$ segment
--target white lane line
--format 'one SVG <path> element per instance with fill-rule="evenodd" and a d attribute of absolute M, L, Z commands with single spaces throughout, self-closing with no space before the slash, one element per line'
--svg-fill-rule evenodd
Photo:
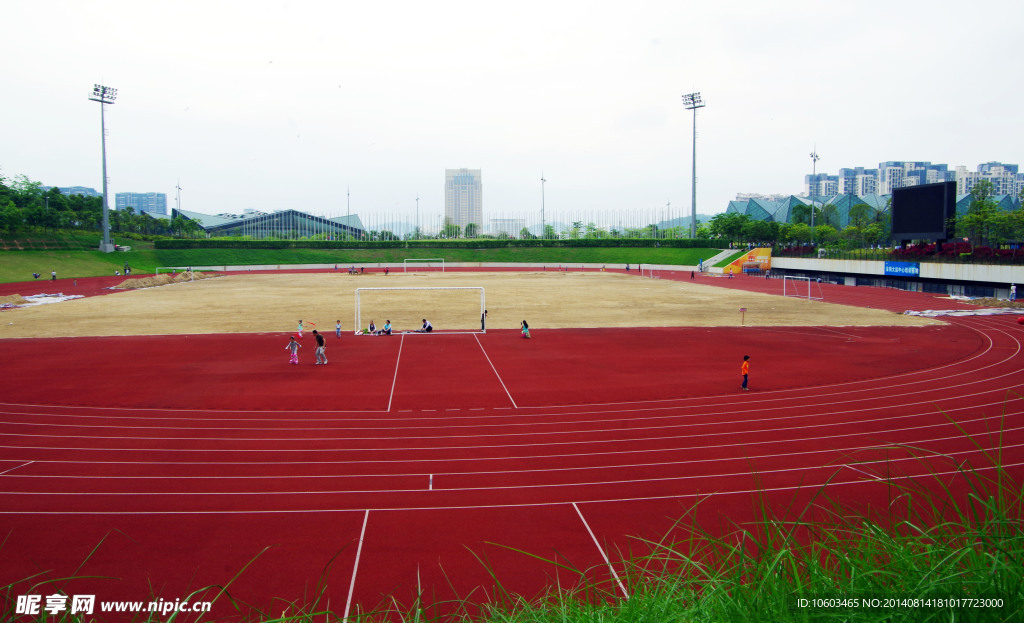
<path fill-rule="evenodd" d="M 583 515 L 575 501 L 572 505 L 586 528 L 609 570 L 618 584 L 625 598 L 628 600 L 630 596 L 614 568 L 611 564 L 609 559 Z"/>
<path fill-rule="evenodd" d="M 397 381 L 397 377 L 402 349 L 404 342 L 404 334 L 403 334 L 400 341 L 399 350 L 396 359 L 395 372 L 394 370 L 393 380 L 386 412 L 390 412 L 394 394 L 395 388 Z"/>
<path fill-rule="evenodd" d="M 344 612 L 343 621 L 347 622 L 349 619 L 349 614 L 352 601 L 358 568 L 368 520 L 370 510 L 366 509 L 358 543 L 348 595 Z"/>
<path fill-rule="evenodd" d="M 11 511 L 0 508 L 0 516 L 9 515 L 70 515 L 93 516 L 126 515 L 150 516 L 159 515 L 177 516 L 182 515 L 218 515 L 239 514 L 244 515 L 346 513 L 355 512 L 356 509 L 331 508 L 271 509 L 243 509 L 184 511 L 141 511 L 119 510 L 95 511 L 63 510 L 40 511 L 36 510 Z M 564 506 L 565 501 L 547 501 L 493 504 L 475 504 L 453 505 L 376 507 L 368 510 L 381 511 L 444 510 L 534 508 Z M 745 495 L 784 492 L 789 496 L 795 491 L 805 490 L 814 491 L 823 487 L 834 487 L 852 485 L 878 484 L 858 478 L 854 481 L 830 481 L 806 484 L 802 487 L 786 486 L 716 491 L 713 495 Z M 671 500 L 702 499 L 708 497 L 709 493 L 673 493 L 664 495 L 610 498 L 597 498 L 579 501 L 583 503 L 614 503 Z M 1024 463 L 1009 465 L 974 468 L 976 472 L 983 472 L 1024 467 Z M 928 472 L 928 477 L 964 475 L 960 468 L 951 470 Z M 923 474 L 914 474 L 905 476 L 891 476 L 890 481 L 911 480 L 918 478 Z"/>
<path fill-rule="evenodd" d="M 478 345 L 486 358 L 500 384 L 501 384 L 514 408 L 518 408 L 512 396 L 486 352 L 482 344 L 479 340 L 478 336 L 474 334 L 474 339 L 477 341 Z"/>
<path fill-rule="evenodd" d="M 35 462 L 36 461 L 30 461 L 28 462 L 23 464 L 9 469 L 2 472 L 0 472 L 0 476 L 14 471 L 23 467 L 25 467 Z"/>

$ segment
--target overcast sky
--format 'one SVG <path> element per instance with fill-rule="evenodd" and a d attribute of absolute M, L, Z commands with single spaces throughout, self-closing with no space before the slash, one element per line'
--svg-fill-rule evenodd
<path fill-rule="evenodd" d="M 680 95 L 699 90 L 707 106 L 697 112 L 697 210 L 702 213 L 721 213 L 738 192 L 800 194 L 816 146 L 819 172 L 850 166 L 875 167 L 882 160 L 922 160 L 971 167 L 992 160 L 1020 164 L 1024 132 L 1021 26 L 1024 2 L 997 0 L 984 3 L 895 1 L 592 2 L 199 2 L 6 0 L 0 7 L 1 174 L 8 178 L 23 174 L 46 185 L 102 187 L 99 104 L 88 100 L 94 82 L 118 88 L 117 104 L 107 107 L 109 192 L 165 192 L 172 208 L 180 180 L 182 208 L 207 213 L 293 208 L 330 216 L 346 214 L 346 189 L 351 188 L 351 211 L 372 222 L 376 215 L 414 214 L 417 194 L 422 215 L 443 213 L 445 168 L 482 168 L 484 217 L 540 214 L 543 171 L 547 214 L 587 214 L 623 210 L 690 212 L 693 113 L 683 107 Z"/>

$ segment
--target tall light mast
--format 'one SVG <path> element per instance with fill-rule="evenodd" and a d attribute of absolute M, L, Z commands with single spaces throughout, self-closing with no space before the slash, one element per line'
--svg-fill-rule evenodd
<path fill-rule="evenodd" d="M 114 103 L 118 90 L 94 83 L 94 90 L 88 99 L 101 103 L 101 135 L 102 139 L 103 203 L 102 219 L 103 237 L 99 250 L 106 252 L 114 252 L 114 246 L 111 242 L 110 236 L 108 190 L 105 142 L 106 133 L 105 128 L 105 105 Z"/>
<path fill-rule="evenodd" d="M 692 188 L 691 215 L 690 238 L 696 238 L 696 185 L 697 181 L 696 174 L 696 113 L 697 109 L 706 106 L 702 100 L 699 92 L 689 93 L 682 96 L 685 109 L 693 111 L 693 142 L 692 165 Z"/>

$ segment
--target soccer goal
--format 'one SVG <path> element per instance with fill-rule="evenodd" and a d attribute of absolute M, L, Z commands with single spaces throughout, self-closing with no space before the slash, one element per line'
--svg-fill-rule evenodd
<path fill-rule="evenodd" d="M 439 258 L 417 259 L 408 258 L 403 260 L 403 272 L 410 272 L 410 268 L 413 271 L 427 270 L 445 272 L 445 262 L 444 258 Z"/>
<path fill-rule="evenodd" d="M 660 271 L 656 269 L 651 265 L 647 265 L 639 264 L 640 276 L 650 278 L 660 279 Z"/>
<path fill-rule="evenodd" d="M 786 275 L 783 279 L 784 292 L 784 296 L 793 297 L 806 298 L 810 300 L 823 300 L 823 295 L 820 282 L 809 277 L 790 276 Z"/>
<path fill-rule="evenodd" d="M 356 334 L 364 334 L 372 320 L 379 331 L 389 319 L 394 334 L 414 331 L 421 328 L 423 319 L 427 319 L 436 331 L 447 333 L 486 333 L 486 314 L 485 291 L 483 287 L 399 287 L 355 288 L 355 322 Z"/>

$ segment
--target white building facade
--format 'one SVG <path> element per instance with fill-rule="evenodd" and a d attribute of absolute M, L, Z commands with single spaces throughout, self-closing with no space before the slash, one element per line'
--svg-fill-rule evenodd
<path fill-rule="evenodd" d="M 473 223 L 479 227 L 483 226 L 481 169 L 476 169 L 462 168 L 458 169 L 445 169 L 445 224 L 454 224 L 464 229 L 466 225 Z"/>

